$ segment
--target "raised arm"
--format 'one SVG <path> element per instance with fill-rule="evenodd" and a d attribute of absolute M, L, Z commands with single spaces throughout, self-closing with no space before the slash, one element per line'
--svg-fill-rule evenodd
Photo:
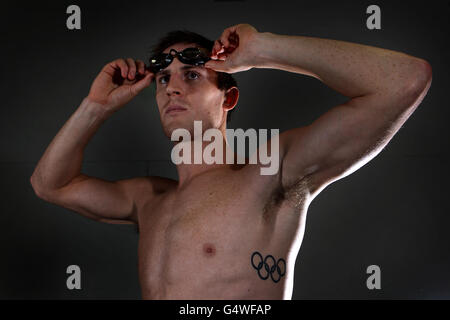
<path fill-rule="evenodd" d="M 329 184 L 352 173 L 372 159 L 384 148 L 421 102 L 431 85 L 432 72 L 431 67 L 425 60 L 399 52 L 358 44 L 334 40 L 300 36 L 291 36 L 257 32 L 255 28 L 247 24 L 239 24 L 226 29 L 215 43 L 212 54 L 212 60 L 205 65 L 217 71 L 232 73 L 243 71 L 253 68 L 269 68 L 307 75 L 314 77 L 333 89 L 350 98 L 346 103 L 336 106 L 309 125 L 280 133 L 281 183 L 287 188 L 305 178 L 313 197 Z"/>
<path fill-rule="evenodd" d="M 106 65 L 101 71 L 92 84 L 90 92 L 75 112 L 64 125 L 47 148 L 34 171 L 31 180 L 32 187 L 40 198 L 75 211 L 89 218 L 104 222 L 117 223 L 137 223 L 135 195 L 144 189 L 151 189 L 151 179 L 144 177 L 115 181 L 108 181 L 85 175 L 81 173 L 82 160 L 85 147 L 104 121 L 133 98 L 151 82 L 153 75 L 144 69 L 144 63 L 140 61 L 118 59 Z M 139 81 L 135 76 L 137 68 L 140 72 Z"/>
<path fill-rule="evenodd" d="M 271 33 L 262 33 L 259 42 L 259 54 L 257 68 L 273 68 L 313 76 L 333 89 L 350 98 L 346 103 L 334 107 L 308 126 L 287 131 L 280 135 L 280 149 L 283 156 L 282 162 L 283 170 L 282 182 L 286 187 L 301 179 L 306 178 L 314 197 L 329 184 L 350 174 L 374 158 L 389 142 L 422 101 L 431 84 L 432 73 L 431 67 L 425 60 L 402 53 L 363 45 L 333 40 L 308 37 L 276 35 Z"/>

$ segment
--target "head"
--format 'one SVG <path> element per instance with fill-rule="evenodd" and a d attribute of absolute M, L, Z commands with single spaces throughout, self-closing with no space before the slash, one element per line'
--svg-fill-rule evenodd
<path fill-rule="evenodd" d="M 211 128 L 223 129 L 230 120 L 234 108 L 238 100 L 239 92 L 236 81 L 230 74 L 219 72 L 200 66 L 184 65 L 178 58 L 174 58 L 170 65 L 155 75 L 156 95 L 156 100 L 160 114 L 161 123 L 166 136 L 170 137 L 174 129 L 181 128 L 187 129 L 193 137 L 193 125 L 195 120 L 202 120 L 203 130 Z M 210 54 L 214 42 L 198 34 L 185 30 L 171 31 L 154 45 L 151 52 L 151 56 L 161 53 L 169 53 L 172 48 L 178 52 L 190 47 L 205 48 Z M 166 113 L 167 108 L 172 105 L 182 106 L 184 110 Z"/>

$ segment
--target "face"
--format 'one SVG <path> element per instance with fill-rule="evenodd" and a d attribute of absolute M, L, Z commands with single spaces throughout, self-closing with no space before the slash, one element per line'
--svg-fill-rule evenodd
<path fill-rule="evenodd" d="M 180 128 L 187 129 L 193 137 L 194 120 L 202 120 L 203 131 L 210 128 L 219 128 L 225 121 L 224 105 L 225 97 L 225 91 L 217 89 L 217 73 L 213 70 L 200 66 L 193 66 L 184 64 L 175 58 L 168 67 L 157 73 L 155 78 L 156 84 L 156 99 L 160 115 L 161 122 L 166 136 L 170 138 L 173 130 Z M 180 43 L 167 48 L 162 52 L 169 53 L 172 48 L 179 52 L 188 47 L 196 47 L 197 45 Z M 174 106 L 180 106 L 180 109 L 174 108 L 170 108 Z"/>

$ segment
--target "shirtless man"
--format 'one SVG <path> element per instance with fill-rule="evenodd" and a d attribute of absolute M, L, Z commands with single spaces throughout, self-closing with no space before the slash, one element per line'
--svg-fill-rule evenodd
<path fill-rule="evenodd" d="M 101 222 L 137 224 L 140 232 L 138 253 L 140 281 L 143 299 L 292 299 L 294 267 L 303 236 L 308 205 L 328 185 L 350 174 L 371 160 L 383 149 L 422 101 L 431 83 L 432 73 L 430 65 L 424 60 L 394 51 L 334 40 L 259 32 L 249 24 L 239 24 L 226 29 L 210 50 L 210 61 L 198 66 L 183 64 L 177 56 L 162 72 L 154 73 L 146 69 L 142 60 L 118 59 L 106 65 L 94 81 L 89 94 L 49 145 L 31 177 L 31 183 L 38 197 Z M 184 128 L 192 132 L 194 120 L 202 120 L 203 129 L 216 128 L 225 133 L 227 114 L 238 102 L 238 89 L 219 90 L 216 84 L 217 72 L 236 73 L 253 68 L 271 68 L 312 76 L 349 98 L 348 102 L 333 108 L 309 125 L 284 132 L 279 135 L 279 171 L 273 175 L 260 175 L 260 164 L 177 164 L 179 181 L 158 177 L 139 177 L 116 181 L 106 181 L 80 173 L 84 148 L 103 121 L 156 80 L 156 99 L 164 132 L 169 138 L 175 128 Z M 196 43 L 178 43 L 165 48 L 164 53 L 195 47 Z M 113 84 L 114 73 L 123 79 L 121 84 Z M 136 79 L 135 72 L 141 73 L 141 80 Z M 170 108 L 177 105 L 183 108 Z"/>

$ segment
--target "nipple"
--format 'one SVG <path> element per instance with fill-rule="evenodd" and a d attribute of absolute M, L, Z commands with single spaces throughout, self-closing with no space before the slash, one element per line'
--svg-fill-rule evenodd
<path fill-rule="evenodd" d="M 204 254 L 208 257 L 211 257 L 215 255 L 216 253 L 216 249 L 214 245 L 210 243 L 205 243 L 203 246 L 203 250 Z"/>

